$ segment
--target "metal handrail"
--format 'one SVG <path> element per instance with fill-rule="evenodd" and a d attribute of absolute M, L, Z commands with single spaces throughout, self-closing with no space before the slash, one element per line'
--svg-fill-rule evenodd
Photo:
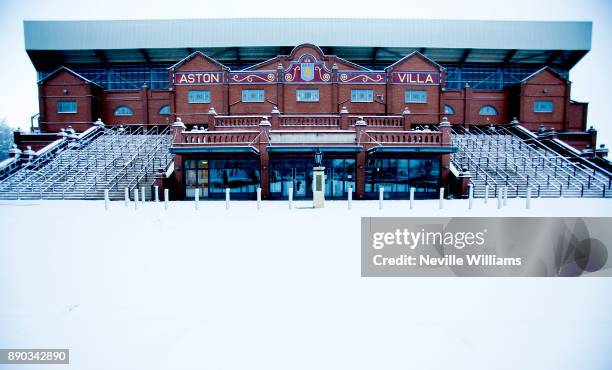
<path fill-rule="evenodd" d="M 57 179 L 63 176 L 68 176 L 68 173 L 74 168 L 74 164 L 82 161 L 83 157 L 87 158 L 89 160 L 90 150 L 91 148 L 89 147 L 90 141 L 93 145 L 93 141 L 89 140 L 84 146 L 82 142 L 77 152 L 77 155 L 66 163 L 62 165 L 59 171 L 54 171 L 52 176 L 46 179 L 43 183 L 38 186 L 40 193 L 47 191 L 50 187 L 54 187 L 57 183 Z M 97 131 L 96 139 L 105 135 L 108 129 L 103 129 Z M 47 184 L 50 184 L 43 189 L 43 186 Z"/>
<path fill-rule="evenodd" d="M 561 185 L 559 186 L 550 183 L 550 179 L 546 178 L 538 172 L 534 170 L 533 172 L 537 185 L 538 183 L 538 177 L 542 179 L 544 184 L 548 187 L 552 185 L 557 191 L 562 192 L 562 184 L 560 180 L 556 178 L 552 178 Z M 520 167 L 521 165 L 516 161 L 514 156 L 510 156 L 507 149 L 503 148 L 502 152 L 504 156 L 496 158 L 504 158 L 507 162 L 508 158 L 515 167 L 515 169 Z M 499 153 L 500 144 L 499 144 L 498 140 L 493 140 L 489 139 L 488 144 L 491 150 L 493 145 L 497 150 L 495 152 Z M 530 179 L 534 179 L 527 174 L 527 177 L 523 176 L 516 170 L 513 172 L 524 179 L 525 183 L 528 187 Z M 532 162 L 530 157 L 522 155 L 518 157 Z M 488 135 L 477 127 L 476 130 L 480 131 L 484 135 Z M 491 133 L 488 137 L 494 137 Z M 506 161 L 506 167 L 509 165 Z"/>
<path fill-rule="evenodd" d="M 560 159 L 566 164 L 570 165 L 570 166 L 579 171 L 583 172 L 585 170 L 563 157 L 558 155 L 554 155 L 554 157 L 551 157 L 544 155 L 537 150 L 535 152 L 536 155 L 546 161 L 566 174 L 570 178 L 574 179 L 581 184 L 584 184 L 584 181 L 588 181 L 588 179 L 581 179 L 567 171 L 563 166 L 553 162 Z M 508 130 L 502 127 L 501 130 L 503 130 L 513 137 L 523 142 L 528 146 L 528 144 L 522 139 L 518 137 Z M 605 189 L 606 185 L 604 181 L 593 176 L 594 180 L 595 180 L 601 183 L 601 190 Z M 556 153 L 548 148 L 545 148 L 546 152 L 555 154 Z M 577 184 L 573 184 L 577 189 L 582 189 Z"/>
<path fill-rule="evenodd" d="M 505 127 L 498 128 L 511 135 L 521 142 L 525 143 L 526 146 L 530 144 L 527 142 L 532 142 L 541 149 L 542 149 L 547 153 L 552 153 L 555 160 L 561 159 L 563 162 L 576 170 L 583 172 L 586 172 L 584 168 L 572 162 L 565 157 L 559 155 L 551 149 L 547 147 L 537 140 L 532 138 L 527 140 L 520 138 Z M 612 174 L 607 172 L 603 169 L 599 169 L 599 173 L 594 171 L 593 178 L 603 184 L 604 189 L 607 186 L 610 190 L 610 185 L 612 181 Z M 597 173 L 602 177 L 604 176 L 608 179 L 607 184 L 602 178 L 597 178 Z M 550 160 L 548 156 L 543 155 L 537 151 L 536 152 L 539 156 Z M 561 168 L 563 167 L 556 164 L 555 165 Z M 566 170 L 565 172 L 569 174 Z"/>

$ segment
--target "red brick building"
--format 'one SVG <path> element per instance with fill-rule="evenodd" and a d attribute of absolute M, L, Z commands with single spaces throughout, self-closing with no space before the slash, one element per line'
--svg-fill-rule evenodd
<path fill-rule="evenodd" d="M 205 197 L 222 196 L 222 190 L 236 183 L 237 196 L 253 197 L 254 187 L 261 185 L 265 197 L 286 197 L 288 187 L 293 187 L 297 197 L 310 195 L 311 154 L 317 151 L 325 152 L 329 182 L 328 197 L 344 197 L 351 186 L 358 197 L 374 196 L 391 167 L 394 174 L 389 181 L 413 184 L 427 197 L 449 181 L 449 155 L 455 150 L 450 143 L 450 129 L 439 122 L 466 127 L 473 125 L 507 125 L 515 116 L 522 125 L 535 132 L 542 126 L 571 138 L 570 143 L 579 148 L 595 145 L 595 131 L 587 131 L 587 104 L 571 100 L 570 70 L 590 48 L 590 22 L 502 22 L 367 20 L 250 20 L 50 22 L 26 22 L 26 48 L 39 74 L 39 114 L 34 129 L 50 134 L 70 126 L 82 133 L 99 117 L 107 125 L 175 125 L 175 177 L 180 196 L 191 197 L 197 187 Z M 312 44 L 287 45 L 288 39 L 303 40 L 309 33 Z M 398 197 L 406 196 L 407 187 L 396 187 Z M 360 24 L 359 30 L 348 34 L 352 22 Z"/>

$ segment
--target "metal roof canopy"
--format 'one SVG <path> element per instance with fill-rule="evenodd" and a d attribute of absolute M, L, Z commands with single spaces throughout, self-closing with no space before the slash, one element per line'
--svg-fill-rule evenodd
<path fill-rule="evenodd" d="M 591 49 L 592 22 L 491 21 L 453 20 L 361 19 L 338 18 L 308 19 L 292 18 L 233 18 L 228 19 L 140 20 L 83 21 L 24 21 L 25 47 L 35 67 L 40 70 L 65 65 L 111 63 L 173 63 L 197 50 L 225 64 L 245 67 L 279 55 L 287 55 L 297 44 L 312 43 L 321 47 L 326 54 L 333 54 L 365 66 L 387 65 L 416 50 L 439 63 L 460 63 L 548 64 L 571 68 Z"/>

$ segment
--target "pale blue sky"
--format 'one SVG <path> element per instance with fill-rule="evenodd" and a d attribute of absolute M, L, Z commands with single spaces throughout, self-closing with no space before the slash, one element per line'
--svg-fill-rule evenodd
<path fill-rule="evenodd" d="M 296 2 L 271 0 L 264 2 L 231 0 L 215 1 L 194 0 L 161 2 L 149 0 L 107 0 L 94 2 L 67 0 L 42 1 L 24 0 L 1 0 L 0 5 L 0 23 L 2 27 L 0 34 L 3 67 L 0 71 L 0 77 L 3 87 L 0 91 L 0 119 L 4 118 L 12 126 L 29 127 L 29 117 L 38 112 L 36 81 L 35 71 L 24 50 L 22 21 L 41 19 L 57 20 L 68 19 L 148 19 L 173 18 L 273 17 L 344 17 L 472 19 L 509 20 L 584 20 L 593 21 L 592 51 L 570 72 L 570 79 L 573 83 L 571 96 L 574 100 L 590 102 L 588 124 L 599 129 L 599 143 L 612 144 L 612 104 L 609 93 L 610 89 L 609 65 L 612 58 L 611 44 L 612 36 L 612 1 L 590 1 L 562 0 L 558 1 L 516 0 L 511 1 L 443 0 L 424 2 L 393 0 L 374 2 L 364 2 L 339 0 L 333 1 L 302 1 Z"/>

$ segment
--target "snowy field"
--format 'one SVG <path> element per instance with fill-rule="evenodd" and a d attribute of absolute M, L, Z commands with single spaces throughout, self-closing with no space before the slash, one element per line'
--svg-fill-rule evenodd
<path fill-rule="evenodd" d="M 285 202 L 265 202 L 258 212 L 254 202 L 233 202 L 228 212 L 223 202 L 201 202 L 197 212 L 191 202 L 171 202 L 169 211 L 164 211 L 163 203 L 148 203 L 136 210 L 114 201 L 106 212 L 102 201 L 6 201 L 0 203 L 0 348 L 70 348 L 71 365 L 16 365 L 14 369 L 235 369 L 239 370 L 396 369 L 612 369 L 612 278 L 360 278 L 360 216 L 612 216 L 612 199 L 533 199 L 531 210 L 524 210 L 524 200 L 509 199 L 507 208 L 496 210 L 496 200 L 476 199 L 474 209 L 468 212 L 467 201 L 445 201 L 445 209 L 439 210 L 437 201 L 418 201 L 414 210 L 409 210 L 407 201 L 386 201 L 382 211 L 376 201 L 354 202 L 352 211 L 346 210 L 346 202 L 328 202 L 326 209 L 312 210 L 309 202 L 296 202 L 291 212 Z"/>

